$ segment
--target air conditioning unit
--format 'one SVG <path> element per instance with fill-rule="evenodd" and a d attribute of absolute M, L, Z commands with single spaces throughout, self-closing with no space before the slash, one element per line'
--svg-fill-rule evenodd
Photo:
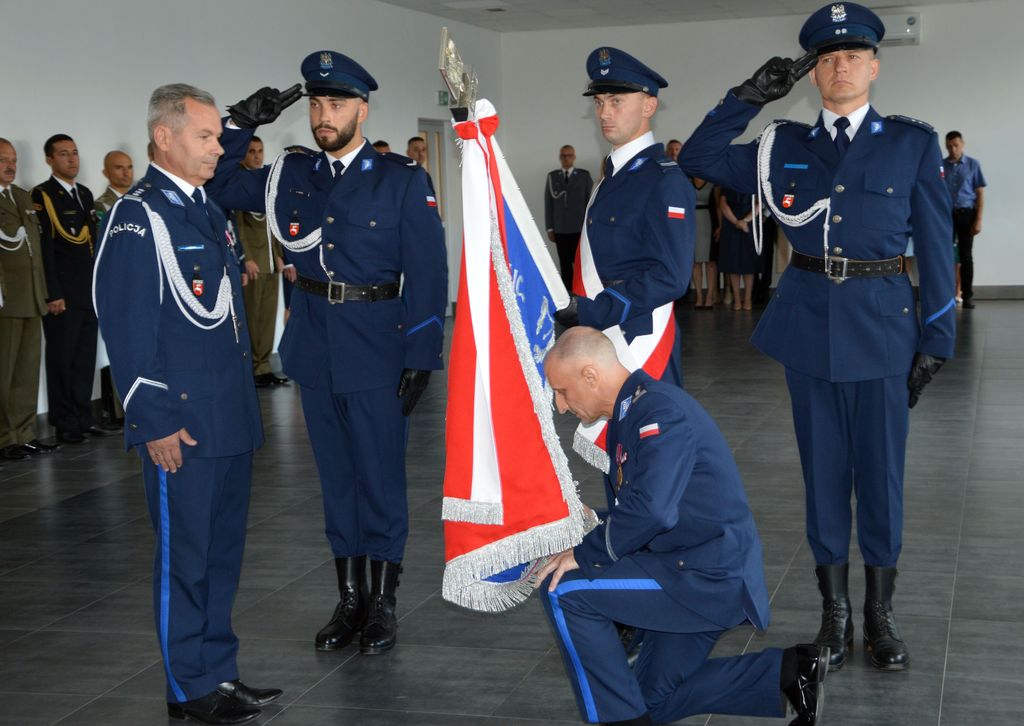
<path fill-rule="evenodd" d="M 881 42 L 880 46 L 898 46 L 919 45 L 921 41 L 921 18 L 919 12 L 910 12 L 906 13 L 889 13 L 879 15 L 886 29 L 885 36 Z"/>

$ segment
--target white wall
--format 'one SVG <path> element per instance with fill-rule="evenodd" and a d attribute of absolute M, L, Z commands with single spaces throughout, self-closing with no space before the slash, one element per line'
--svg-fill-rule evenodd
<path fill-rule="evenodd" d="M 42 151 L 44 140 L 54 133 L 67 133 L 76 139 L 82 160 L 79 180 L 99 195 L 106 187 L 101 161 L 106 152 L 119 147 L 133 156 L 137 179 L 146 171 L 146 105 L 154 87 L 169 82 L 189 82 L 213 93 L 222 108 L 265 85 L 283 88 L 302 80 L 298 68 L 307 54 L 328 47 L 357 59 L 377 80 L 381 90 L 371 95 L 371 113 L 363 133 L 372 140 L 383 138 L 402 154 L 419 118 L 449 120 L 448 108 L 437 106 L 437 90 L 444 88 L 437 69 L 441 27 L 447 24 L 464 55 L 472 60 L 481 82 L 493 99 L 501 94 L 500 37 L 497 33 L 370 0 L 180 0 L 171 4 L 133 0 L 59 0 L 49 3 L 4 3 L 0 16 L 4 36 L 0 78 L 0 135 L 12 141 L 20 157 L 16 183 L 28 189 L 50 176 Z M 313 145 L 303 101 L 298 102 L 273 125 L 259 130 L 270 161 L 287 144 Z M 449 202 L 447 223 L 452 297 L 456 288 L 461 239 L 461 207 Z M 449 145 L 447 199 L 460 199 L 457 152 Z M 40 388 L 40 411 L 46 410 L 45 387 Z M 105 351 L 101 348 L 97 366 L 105 365 Z"/>
<path fill-rule="evenodd" d="M 655 134 L 660 142 L 674 137 L 684 141 L 722 95 L 773 55 L 799 55 L 797 40 L 802 16 L 662 25 L 511 33 L 502 35 L 502 145 L 531 208 L 542 224 L 544 174 L 557 166 L 557 149 L 566 142 L 576 146 L 578 165 L 596 173 L 607 148 L 593 120 L 590 100 L 581 96 L 587 80 L 584 66 L 587 53 L 601 45 L 612 45 L 633 54 L 665 76 L 671 85 L 660 93 L 661 107 L 655 120 Z M 1024 104 L 1016 71 L 998 58 L 1015 52 L 1024 22 L 1024 3 L 1009 0 L 920 7 L 923 40 L 920 46 L 883 48 L 881 72 L 871 99 L 880 114 L 901 114 L 927 120 L 941 135 L 955 127 L 965 135 L 966 153 L 981 160 L 988 183 L 984 232 L 975 242 L 976 285 L 1019 285 L 1024 283 L 1024 247 L 1019 242 L 1019 224 L 1013 215 L 1024 193 L 1024 155 L 1017 140 Z M 743 139 L 752 138 L 769 120 L 786 117 L 813 123 L 820 101 L 807 79 L 790 96 L 765 108 Z"/>

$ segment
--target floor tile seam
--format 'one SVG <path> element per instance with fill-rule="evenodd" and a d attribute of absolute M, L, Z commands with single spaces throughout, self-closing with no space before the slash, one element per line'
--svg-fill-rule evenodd
<path fill-rule="evenodd" d="M 549 646 L 547 650 L 543 651 L 535 663 L 523 676 L 517 684 L 511 689 L 506 697 L 491 711 L 490 716 L 495 716 L 505 704 L 509 702 L 515 690 L 524 685 L 529 677 L 542 665 L 544 661 L 549 655 L 554 646 Z"/>
<path fill-rule="evenodd" d="M 133 679 L 141 675 L 142 673 L 151 668 L 156 664 L 162 662 L 162 659 L 158 658 L 136 672 L 105 691 L 95 696 L 70 712 L 61 716 L 51 723 L 50 726 L 55 726 L 65 719 L 70 717 L 86 708 L 97 701 L 107 696 L 116 689 Z"/>
<path fill-rule="evenodd" d="M 962 545 L 964 525 L 967 508 L 967 495 L 971 478 L 971 471 L 978 426 L 979 396 L 982 378 L 981 370 L 986 357 L 985 344 L 983 343 L 980 356 L 980 364 L 977 369 L 978 373 L 974 381 L 974 390 L 975 398 L 973 414 L 973 422 L 969 450 L 967 456 L 968 467 L 961 496 L 960 515 L 954 558 L 953 578 L 950 597 L 946 639 L 938 704 L 938 717 L 937 726 L 942 726 L 942 715 L 949 662 L 949 651 L 952 634 L 953 616 L 955 606 L 959 567 L 960 550 Z"/>
<path fill-rule="evenodd" d="M 310 574 L 321 567 L 325 563 L 321 562 L 302 573 L 293 579 L 283 584 L 279 587 L 270 591 L 247 606 L 238 610 L 234 614 L 239 615 L 243 614 L 268 598 L 276 594 Z"/>
<path fill-rule="evenodd" d="M 411 615 L 421 608 L 435 596 L 441 592 L 440 588 L 432 590 L 432 591 L 409 611 L 404 613 L 401 617 L 397 618 L 397 622 L 401 623 L 407 619 Z"/>

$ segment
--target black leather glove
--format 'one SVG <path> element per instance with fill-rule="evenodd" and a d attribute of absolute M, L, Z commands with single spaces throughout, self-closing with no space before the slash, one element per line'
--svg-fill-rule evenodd
<path fill-rule="evenodd" d="M 788 94 L 797 81 L 809 72 L 817 63 L 817 53 L 812 51 L 795 60 L 787 58 L 774 57 L 759 68 L 750 78 L 730 91 L 740 100 L 761 107 Z"/>
<path fill-rule="evenodd" d="M 270 87 L 263 87 L 245 99 L 228 107 L 229 116 L 236 126 L 243 129 L 250 129 L 273 122 L 278 118 L 282 111 L 302 97 L 301 84 L 296 84 L 282 92 Z"/>
<path fill-rule="evenodd" d="M 415 406 L 428 385 L 431 371 L 405 368 L 401 375 L 397 391 L 397 396 L 403 399 L 402 410 L 404 416 L 409 416 Z"/>
<path fill-rule="evenodd" d="M 914 408 L 924 388 L 932 379 L 934 375 L 944 364 L 945 359 L 931 356 L 925 353 L 917 352 L 915 356 L 908 380 L 909 396 L 909 408 Z"/>
<path fill-rule="evenodd" d="M 565 328 L 571 328 L 579 325 L 578 304 L 578 297 L 575 295 L 570 295 L 570 301 L 568 305 L 554 313 L 554 317 L 557 322 Z"/>

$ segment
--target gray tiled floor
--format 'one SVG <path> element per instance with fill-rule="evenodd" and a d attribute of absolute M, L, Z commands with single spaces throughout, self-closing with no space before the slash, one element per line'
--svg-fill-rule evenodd
<path fill-rule="evenodd" d="M 286 695 L 255 723 L 289 726 L 349 725 L 499 726 L 578 723 L 573 698 L 536 599 L 501 617 L 456 610 L 439 597 L 443 545 L 439 518 L 443 472 L 444 377 L 436 375 L 412 422 L 408 462 L 411 532 L 400 596 L 400 646 L 386 657 L 361 658 L 353 647 L 337 653 L 317 653 L 311 637 L 332 610 L 336 595 L 328 550 L 323 539 L 318 485 L 294 386 L 261 392 L 268 445 L 257 455 L 245 566 L 235 612 L 243 676 L 252 684 L 281 686 Z M 906 537 L 895 604 L 914 658 L 910 670 L 883 675 L 864 663 L 858 642 L 852 662 L 830 678 L 826 724 L 837 726 L 880 724 L 965 726 L 1024 723 L 1024 576 L 1020 568 L 1024 544 L 1024 302 L 982 302 L 962 317 L 957 357 L 943 369 L 912 414 L 906 486 Z M 152 533 L 144 505 L 136 460 L 113 438 L 31 461 L 6 464 L 0 475 L 0 725 L 146 726 L 168 723 L 163 704 L 163 676 L 151 623 L 150 596 Z M 773 622 L 766 634 L 738 628 L 721 639 L 719 653 L 783 645 L 812 636 L 818 619 L 813 563 L 803 535 L 802 485 L 782 370 L 746 342 L 758 314 L 681 309 L 686 387 L 714 414 L 736 454 L 762 535 L 773 608 Z M 599 501 L 599 478 L 571 455 L 586 500 Z M 724 725 L 780 722 L 701 716 L 684 723 Z M 855 599 L 863 592 L 863 573 L 856 565 L 850 580 Z M 567 435 L 573 422 L 561 418 L 558 429 Z"/>

